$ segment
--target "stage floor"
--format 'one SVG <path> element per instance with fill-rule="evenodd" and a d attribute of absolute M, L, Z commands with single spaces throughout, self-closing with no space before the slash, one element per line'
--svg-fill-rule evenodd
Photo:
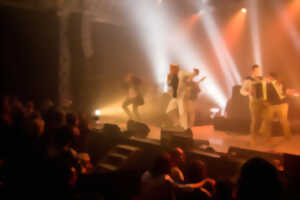
<path fill-rule="evenodd" d="M 230 147 L 237 147 L 241 148 L 254 150 L 258 151 L 274 153 L 287 153 L 291 154 L 300 155 L 300 134 L 293 134 L 290 140 L 284 140 L 284 136 L 279 136 L 273 137 L 268 143 L 264 143 L 259 140 L 255 146 L 250 144 L 250 135 L 241 134 L 236 132 L 223 131 L 215 130 L 212 125 L 192 127 L 193 137 L 194 140 L 209 140 L 210 146 L 218 152 L 226 153 Z M 160 141 L 160 136 L 161 128 L 150 124 L 147 124 L 151 131 L 150 132 L 147 138 L 149 140 L 156 141 Z M 111 123 L 116 124 L 120 127 L 122 131 L 126 129 L 126 123 L 110 119 L 101 120 L 101 124 L 106 123 Z"/>

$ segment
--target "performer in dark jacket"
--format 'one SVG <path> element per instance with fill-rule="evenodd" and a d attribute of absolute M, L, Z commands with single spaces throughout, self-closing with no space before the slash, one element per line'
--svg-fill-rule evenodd
<path fill-rule="evenodd" d="M 268 77 L 267 78 L 267 104 L 268 102 L 267 110 L 268 110 L 266 119 L 264 122 L 263 131 L 265 134 L 267 142 L 270 138 L 271 140 L 272 130 L 272 123 L 276 114 L 280 123 L 281 124 L 285 139 L 290 139 L 291 135 L 290 127 L 288 119 L 288 109 L 289 105 L 288 104 L 284 85 L 279 82 L 275 73 L 270 73 Z"/>
<path fill-rule="evenodd" d="M 171 99 L 167 107 L 166 113 L 171 121 L 172 122 L 172 126 L 177 127 L 175 126 L 179 126 L 178 115 L 178 110 L 177 93 L 179 81 L 178 74 L 179 70 L 179 66 L 175 64 L 171 64 L 170 67 L 170 72 L 168 75 L 168 85 L 171 98 Z"/>

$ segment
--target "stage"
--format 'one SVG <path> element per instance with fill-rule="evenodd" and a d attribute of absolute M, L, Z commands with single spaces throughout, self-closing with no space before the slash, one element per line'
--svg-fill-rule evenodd
<path fill-rule="evenodd" d="M 238 148 L 254 150 L 262 152 L 275 153 L 281 154 L 286 153 L 291 154 L 300 155 L 300 134 L 296 134 L 294 133 L 290 140 L 284 140 L 284 136 L 274 136 L 268 143 L 264 143 L 259 139 L 256 145 L 250 145 L 250 137 L 248 134 L 244 134 L 236 132 L 224 131 L 215 130 L 214 125 L 206 125 L 204 126 L 196 126 L 192 128 L 193 138 L 197 145 L 197 140 L 205 140 L 209 141 L 210 146 L 217 152 L 223 153 L 227 153 L 230 147 L 238 147 Z M 150 132 L 146 139 L 142 139 L 143 141 L 152 143 L 156 144 L 160 144 L 160 137 L 161 127 L 156 126 L 149 123 L 146 124 L 150 128 Z M 126 123 L 119 120 L 111 119 L 101 119 L 100 124 L 108 123 L 113 124 L 117 124 L 121 129 L 123 131 L 127 130 Z M 138 139 L 136 138 L 130 138 L 133 139 Z M 163 130 L 168 130 L 167 128 Z M 176 131 L 175 129 L 171 131 Z"/>

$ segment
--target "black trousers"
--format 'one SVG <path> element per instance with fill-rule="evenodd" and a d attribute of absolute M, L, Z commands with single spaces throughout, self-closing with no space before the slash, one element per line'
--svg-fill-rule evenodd
<path fill-rule="evenodd" d="M 130 119 L 133 119 L 133 115 L 132 114 L 128 108 L 129 105 L 132 105 L 133 109 L 133 112 L 136 118 L 136 119 L 140 119 L 140 116 L 138 110 L 138 106 L 140 106 L 141 105 L 139 101 L 138 97 L 133 98 L 127 97 L 123 103 L 122 107 L 123 107 L 124 110 Z"/>

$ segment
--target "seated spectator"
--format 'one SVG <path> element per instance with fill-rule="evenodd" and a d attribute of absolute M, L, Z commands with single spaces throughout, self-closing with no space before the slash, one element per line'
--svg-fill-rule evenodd
<path fill-rule="evenodd" d="M 173 180 L 169 174 L 171 166 L 170 159 L 170 154 L 165 154 L 160 156 L 156 160 L 152 169 L 146 172 L 142 175 L 141 182 L 141 198 L 144 200 L 151 199 L 151 200 L 155 199 L 157 200 L 162 199 L 166 200 L 171 199 L 176 199 L 175 191 L 192 191 L 196 188 L 200 188 L 201 187 L 208 182 L 214 183 L 214 181 L 210 179 L 206 179 L 198 183 L 192 184 L 181 184 L 177 183 Z"/>
<path fill-rule="evenodd" d="M 49 99 L 45 99 L 42 103 L 40 109 L 40 110 L 42 114 L 43 118 L 46 118 L 46 116 L 49 110 L 53 109 L 54 107 L 54 103 Z"/>
<path fill-rule="evenodd" d="M 234 198 L 233 199 L 234 184 L 230 181 L 226 179 L 222 180 L 217 181 L 215 188 L 215 191 L 213 199 L 216 200 L 233 200 Z"/>
<path fill-rule="evenodd" d="M 72 131 L 72 138 L 73 142 L 72 143 L 72 147 L 78 151 L 80 150 L 81 142 L 80 131 L 78 127 L 79 125 L 79 119 L 77 115 L 78 114 L 72 113 L 68 113 L 66 116 L 66 125 L 69 130 Z"/>
<path fill-rule="evenodd" d="M 9 98 L 10 97 L 6 96 L 1 99 L 0 116 L 0 118 L 1 122 L 0 120 L 1 125 L 10 125 L 12 124 L 11 113 L 11 107 L 10 105 Z"/>
<path fill-rule="evenodd" d="M 207 169 L 205 163 L 200 160 L 195 160 L 190 163 L 187 170 L 186 180 L 191 183 L 195 183 L 200 182 L 206 179 L 207 177 Z M 214 192 L 214 185 L 209 182 L 208 182 L 205 184 L 200 188 L 196 190 L 195 190 L 191 193 L 185 194 L 180 196 L 184 196 L 180 199 L 186 199 L 184 198 L 189 197 L 189 199 L 211 199 L 212 196 Z"/>
<path fill-rule="evenodd" d="M 277 169 L 271 164 L 267 161 L 263 159 L 259 158 L 254 158 L 247 161 L 242 167 L 241 172 L 238 183 L 237 200 L 254 200 L 252 199 L 260 200 L 264 200 L 268 199 L 277 200 L 281 199 L 282 191 L 282 186 L 279 178 Z"/>
<path fill-rule="evenodd" d="M 12 128 L 13 122 L 11 116 L 11 109 L 9 99 L 10 98 L 6 96 L 2 98 L 1 97 L 0 114 L 0 160 L 5 159 L 5 156 L 6 158 L 8 152 Z"/>
<path fill-rule="evenodd" d="M 53 108 L 50 109 L 45 116 L 45 138 L 47 138 L 46 141 L 47 141 L 49 146 L 54 145 L 55 140 L 55 136 L 56 136 L 58 131 L 64 126 L 65 126 L 65 113 L 62 111 L 53 107 Z"/>
<path fill-rule="evenodd" d="M 173 179 L 177 182 L 180 183 L 184 183 L 185 180 L 184 175 L 182 171 L 182 168 L 184 168 L 185 162 L 185 158 L 184 151 L 180 148 L 175 148 L 170 152 L 171 158 L 171 170 L 170 174 Z"/>
<path fill-rule="evenodd" d="M 49 178 L 53 184 L 59 183 L 62 184 L 61 187 L 66 189 L 75 184 L 77 178 L 77 174 L 81 172 L 82 169 L 80 164 L 77 152 L 71 147 L 72 141 L 72 132 L 69 128 L 65 127 L 59 130 L 56 137 L 55 146 L 50 147 L 48 151 L 49 165 L 48 167 L 51 172 L 51 176 Z"/>
<path fill-rule="evenodd" d="M 43 135 L 45 127 L 45 123 L 40 114 L 41 113 L 36 112 L 35 113 L 31 113 L 30 117 L 26 121 L 27 123 L 25 128 L 28 128 L 23 131 L 25 131 L 27 136 L 32 137 L 39 137 Z"/>
<path fill-rule="evenodd" d="M 28 117 L 35 112 L 35 107 L 33 101 L 28 101 L 30 102 L 26 102 L 28 103 L 26 104 L 24 110 L 25 108 L 25 115 Z"/>
<path fill-rule="evenodd" d="M 79 125 L 78 127 L 80 131 L 80 141 L 79 152 L 87 152 L 88 138 L 88 136 L 90 132 L 90 123 L 88 117 L 85 113 L 81 113 L 79 117 Z"/>
<path fill-rule="evenodd" d="M 200 160 L 194 160 L 196 161 L 191 162 L 188 168 L 187 173 L 187 178 L 189 182 L 193 183 L 201 181 L 207 178 L 207 169 L 205 163 Z"/>
<path fill-rule="evenodd" d="M 24 126 L 25 118 L 25 113 L 23 105 L 17 98 L 14 98 L 11 104 L 11 116 L 13 123 L 13 129 L 12 131 L 14 135 L 12 141 L 18 141 L 20 136 L 22 135 Z"/>

